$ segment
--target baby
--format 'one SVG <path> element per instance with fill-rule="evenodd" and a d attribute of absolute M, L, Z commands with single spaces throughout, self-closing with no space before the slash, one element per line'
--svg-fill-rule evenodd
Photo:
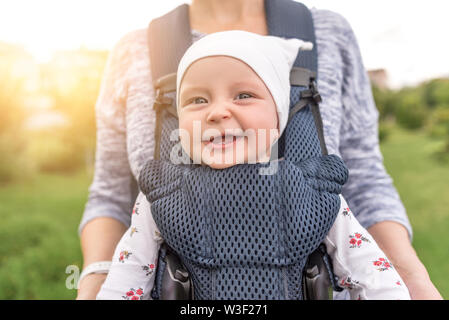
<path fill-rule="evenodd" d="M 288 123 L 290 99 L 290 71 L 300 50 L 310 49 L 310 44 L 297 39 L 286 39 L 270 36 L 264 36 L 242 31 L 226 31 L 209 35 L 194 43 L 186 52 L 180 62 L 177 74 L 177 109 L 179 121 L 179 135 L 183 151 L 197 164 L 219 170 L 246 163 L 269 162 L 277 140 L 282 134 Z M 343 197 L 340 195 L 340 210 L 324 241 L 340 286 L 346 289 L 338 298 L 363 299 L 411 299 L 408 291 L 400 276 L 369 234 L 356 220 Z M 131 225 L 117 246 L 109 273 L 96 299 L 125 299 L 130 300 L 151 299 L 150 294 L 154 281 L 159 248 L 163 240 L 152 214 L 150 204 L 144 194 L 140 192 L 133 210 Z"/>

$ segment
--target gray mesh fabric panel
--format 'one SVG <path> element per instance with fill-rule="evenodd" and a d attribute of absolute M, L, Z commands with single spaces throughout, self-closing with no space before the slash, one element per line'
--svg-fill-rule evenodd
<path fill-rule="evenodd" d="M 161 159 L 149 161 L 140 172 L 140 188 L 150 202 L 154 219 L 165 240 L 180 256 L 192 276 L 196 299 L 242 299 L 246 300 L 281 299 L 302 299 L 301 276 L 308 255 L 318 247 L 332 226 L 340 206 L 339 194 L 348 174 L 346 167 L 340 158 L 334 155 L 322 156 L 313 118 L 309 108 L 305 108 L 292 119 L 285 132 L 286 136 L 285 159 L 279 161 L 278 173 L 271 175 L 260 175 L 258 170 L 267 164 L 241 164 L 222 170 L 214 170 L 207 166 L 191 165 L 174 165 L 168 159 L 170 149 L 162 148 Z M 176 118 L 170 118 L 164 124 L 162 147 L 167 142 L 170 129 L 176 127 Z M 300 88 L 292 87 L 292 94 L 297 100 Z"/>

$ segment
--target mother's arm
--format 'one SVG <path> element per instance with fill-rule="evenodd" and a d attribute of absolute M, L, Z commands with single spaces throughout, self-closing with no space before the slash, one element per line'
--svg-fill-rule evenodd
<path fill-rule="evenodd" d="M 380 247 L 394 264 L 410 291 L 412 299 L 441 299 L 440 295 L 430 280 L 426 269 L 417 256 L 411 244 L 412 230 L 403 205 L 390 177 L 384 167 L 378 139 L 378 114 L 372 94 L 370 83 L 365 69 L 362 60 L 356 37 L 351 28 L 346 21 L 345 43 L 340 47 L 344 66 L 342 91 L 343 115 L 344 120 L 341 129 L 340 152 L 349 170 L 349 179 L 342 192 L 350 207 L 357 215 L 359 222 L 368 230 Z"/>
<path fill-rule="evenodd" d="M 111 261 L 116 246 L 124 233 L 127 229 L 124 224 L 113 218 L 103 217 L 99 217 L 86 223 L 81 234 L 81 242 L 83 254 L 83 266 L 85 267 L 94 262 L 101 261 Z M 101 274 L 91 273 L 83 278 L 79 284 L 77 299 L 84 300 L 94 300 L 102 285 L 106 278 L 107 274 Z"/>
<path fill-rule="evenodd" d="M 137 185 L 131 172 L 128 160 L 126 141 L 125 103 L 127 90 L 126 79 L 126 74 L 129 63 L 128 45 L 129 37 L 124 36 L 115 46 L 109 55 L 104 74 L 99 95 L 95 106 L 97 130 L 97 141 L 94 179 L 89 189 L 89 196 L 79 228 L 84 263 L 84 267 L 94 262 L 111 260 L 115 247 L 130 224 L 132 207 L 137 191 Z M 106 274 L 89 274 L 80 282 L 77 299 L 94 299 L 106 277 Z"/>

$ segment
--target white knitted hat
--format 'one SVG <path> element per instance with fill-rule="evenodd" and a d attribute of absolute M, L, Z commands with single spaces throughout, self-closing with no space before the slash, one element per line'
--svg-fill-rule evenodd
<path fill-rule="evenodd" d="M 176 102 L 179 107 L 179 99 L 180 85 L 184 75 L 189 66 L 195 61 L 205 57 L 221 55 L 236 58 L 242 61 L 252 68 L 257 75 L 261 78 L 269 90 L 276 104 L 279 120 L 279 135 L 281 135 L 287 124 L 290 100 L 290 72 L 298 54 L 298 50 L 311 50 L 313 46 L 312 42 L 307 42 L 297 39 L 288 39 L 272 36 L 265 36 L 245 31 L 236 30 L 213 33 L 205 36 L 194 43 L 187 49 L 179 64 L 177 72 L 177 93 Z"/>

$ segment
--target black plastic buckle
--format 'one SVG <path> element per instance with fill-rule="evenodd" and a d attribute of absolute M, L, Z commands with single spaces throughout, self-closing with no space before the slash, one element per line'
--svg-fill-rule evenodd
<path fill-rule="evenodd" d="M 315 80 L 312 80 L 310 85 L 312 94 L 312 98 L 316 103 L 317 104 L 321 103 L 322 101 L 321 95 L 319 94 Z"/>
<path fill-rule="evenodd" d="M 328 272 L 330 282 L 334 291 L 339 292 L 343 291 L 344 289 L 338 285 L 338 277 L 334 274 L 330 256 L 328 254 L 326 248 L 324 244 L 320 244 L 319 248 L 318 248 L 322 255 L 323 260 L 325 265 Z"/>
<path fill-rule="evenodd" d="M 310 81 L 309 89 L 305 90 L 301 92 L 301 99 L 309 99 L 313 100 L 315 104 L 318 104 L 322 102 L 322 99 L 320 94 L 319 94 L 315 80 L 312 77 Z"/>

